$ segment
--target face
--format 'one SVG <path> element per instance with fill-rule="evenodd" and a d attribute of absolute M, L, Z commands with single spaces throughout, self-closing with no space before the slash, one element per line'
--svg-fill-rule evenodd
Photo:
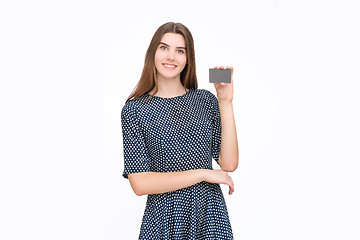
<path fill-rule="evenodd" d="M 155 64 L 157 71 L 157 78 L 174 79 L 180 79 L 180 74 L 184 68 L 186 64 L 186 55 L 185 42 L 184 38 L 181 34 L 171 33 L 165 33 L 162 38 L 158 47 L 155 53 Z"/>

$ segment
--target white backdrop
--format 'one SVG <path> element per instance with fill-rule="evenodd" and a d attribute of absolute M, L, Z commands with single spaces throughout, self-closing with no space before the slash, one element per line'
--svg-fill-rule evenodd
<path fill-rule="evenodd" d="M 229 197 L 227 186 L 221 184 L 227 205 L 235 239 L 252 240 L 293 239 L 360 239 L 359 174 L 360 119 L 359 72 L 360 60 L 359 5 L 353 1 L 245 1 L 72 1 L 1 1 L 0 6 L 0 100 L 1 112 L 0 139 L 1 143 L 0 190 L 0 239 L 105 239 L 137 239 L 147 196 L 135 196 L 127 179 L 122 177 L 123 165 L 121 125 L 121 108 L 140 77 L 146 50 L 155 31 L 162 24 L 169 21 L 181 22 L 192 32 L 194 39 L 199 88 L 207 89 L 216 94 L 215 88 L 208 81 L 208 68 L 221 65 L 234 67 L 234 108 L 240 155 L 239 169 L 230 174 L 235 184 L 235 193 Z"/>

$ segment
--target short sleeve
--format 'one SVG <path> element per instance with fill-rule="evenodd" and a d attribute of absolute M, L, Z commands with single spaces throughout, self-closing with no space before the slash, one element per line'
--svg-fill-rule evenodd
<path fill-rule="evenodd" d="M 121 119 L 123 142 L 124 170 L 122 176 L 128 179 L 128 173 L 145 172 L 149 172 L 149 160 L 145 143 L 144 137 L 139 126 L 138 120 L 136 114 L 135 107 L 132 103 L 134 102 L 127 102 L 124 106 L 121 112 Z"/>
<path fill-rule="evenodd" d="M 217 97 L 214 94 L 210 93 L 211 98 L 212 114 L 212 150 L 212 156 L 214 160 L 218 163 L 221 146 L 221 119 L 219 105 Z"/>

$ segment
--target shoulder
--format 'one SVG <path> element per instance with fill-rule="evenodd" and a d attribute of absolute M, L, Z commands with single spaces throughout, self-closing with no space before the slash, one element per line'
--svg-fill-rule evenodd
<path fill-rule="evenodd" d="M 126 102 L 122 108 L 121 112 L 121 116 L 122 118 L 127 117 L 136 117 L 137 115 L 137 110 L 139 102 L 138 102 L 135 100 L 128 100 L 130 101 Z"/>
<path fill-rule="evenodd" d="M 197 94 L 208 101 L 213 104 L 218 102 L 217 97 L 210 91 L 206 89 L 196 89 L 196 94 Z"/>

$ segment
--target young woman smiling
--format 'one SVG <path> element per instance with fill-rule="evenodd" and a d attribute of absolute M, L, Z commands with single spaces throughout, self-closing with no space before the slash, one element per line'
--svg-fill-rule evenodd
<path fill-rule="evenodd" d="M 188 29 L 180 23 L 169 22 L 159 27 L 155 33 L 146 52 L 144 68 L 140 79 L 135 89 L 126 101 L 121 113 L 122 130 L 123 134 L 124 166 L 123 177 L 129 179 L 132 188 L 137 196 L 148 195 L 139 236 L 139 239 L 233 239 L 232 229 L 224 197 L 219 184 L 225 184 L 229 186 L 229 194 L 234 193 L 234 184 L 227 172 L 234 172 L 238 165 L 238 147 L 232 103 L 233 97 L 233 84 L 231 72 L 231 83 L 213 83 L 217 92 L 217 97 L 209 91 L 197 88 L 194 46 L 192 35 Z M 213 171 L 212 164 L 212 158 L 218 163 L 221 169 Z"/>

